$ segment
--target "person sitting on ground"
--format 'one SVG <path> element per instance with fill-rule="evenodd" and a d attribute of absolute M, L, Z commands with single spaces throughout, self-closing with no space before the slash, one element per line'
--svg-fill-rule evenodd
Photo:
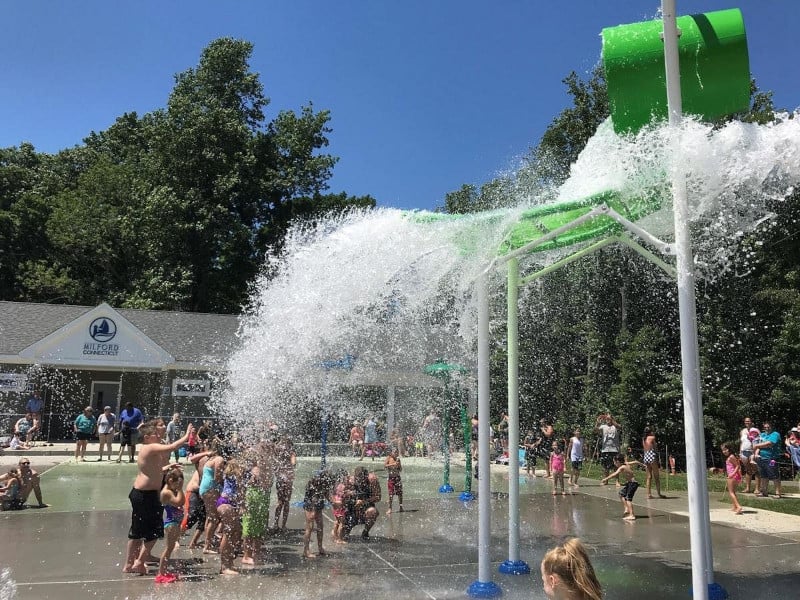
<path fill-rule="evenodd" d="M 0 488 L 0 510 L 4 511 L 9 510 L 16 510 L 22 508 L 24 503 L 20 500 L 21 480 L 19 469 L 13 468 L 6 473 L 6 478 Z"/>
<path fill-rule="evenodd" d="M 32 447 L 25 442 L 25 441 L 20 439 L 20 433 L 14 432 L 9 445 L 9 450 L 26 450 Z"/>
<path fill-rule="evenodd" d="M 545 555 L 541 564 L 541 574 L 544 591 L 547 598 L 561 600 L 602 600 L 603 592 L 592 565 L 585 547 L 579 539 L 573 538 L 568 540 L 562 545 L 549 550 Z"/>
<path fill-rule="evenodd" d="M 42 492 L 40 486 L 40 477 L 37 471 L 30 468 L 30 459 L 26 457 L 20 457 L 18 464 L 18 474 L 17 476 L 20 481 L 20 490 L 19 497 L 21 504 L 25 504 L 31 492 L 33 492 L 37 500 L 36 508 L 45 508 L 50 506 L 42 501 Z M 4 482 L 12 477 L 7 473 L 0 476 L 0 482 Z"/>
<path fill-rule="evenodd" d="M 350 430 L 348 442 L 351 449 L 352 456 L 361 456 L 364 442 L 364 432 L 359 422 L 356 420 Z"/>
<path fill-rule="evenodd" d="M 14 433 L 18 435 L 20 442 L 24 442 L 26 446 L 31 446 L 34 430 L 34 422 L 32 413 L 28 412 L 14 424 Z"/>

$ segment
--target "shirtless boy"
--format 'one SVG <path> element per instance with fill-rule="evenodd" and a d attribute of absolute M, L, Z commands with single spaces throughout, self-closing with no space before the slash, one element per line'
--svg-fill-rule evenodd
<path fill-rule="evenodd" d="M 633 508 L 632 501 L 639 484 L 635 479 L 631 465 L 640 464 L 639 461 L 626 461 L 622 455 L 617 455 L 614 459 L 614 464 L 616 470 L 601 480 L 605 484 L 611 479 L 621 476 L 625 482 L 622 486 L 619 491 L 620 498 L 624 508 L 623 516 L 623 520 L 628 521 L 632 521 L 636 520 Z"/>
<path fill-rule="evenodd" d="M 164 532 L 160 499 L 164 468 L 168 466 L 169 454 L 186 443 L 193 426 L 189 423 L 186 433 L 178 440 L 170 444 L 161 444 L 166 428 L 162 419 L 154 419 L 141 426 L 139 432 L 142 438 L 142 445 L 137 458 L 138 473 L 129 496 L 132 507 L 131 525 L 128 536 L 126 564 L 121 571 L 128 573 L 147 574 L 145 562 L 159 560 L 152 556 L 152 549 L 158 538 L 163 538 Z"/>

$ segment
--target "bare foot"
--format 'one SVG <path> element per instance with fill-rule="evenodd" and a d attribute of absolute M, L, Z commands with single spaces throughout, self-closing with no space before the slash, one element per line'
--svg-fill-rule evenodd
<path fill-rule="evenodd" d="M 241 560 L 241 563 L 244 565 L 255 565 L 255 562 L 253 558 L 244 558 L 244 556 Z"/>
<path fill-rule="evenodd" d="M 557 495 L 557 492 L 556 491 L 552 491 L 552 495 L 555 496 Z"/>
<path fill-rule="evenodd" d="M 220 574 L 225 575 L 239 575 L 239 572 L 234 569 L 230 568 L 223 568 L 220 570 Z"/>
<path fill-rule="evenodd" d="M 313 559 L 316 558 L 316 555 L 309 552 L 304 552 L 302 556 L 305 558 L 309 559 Z"/>
<path fill-rule="evenodd" d="M 735 513 L 735 514 L 739 515 L 743 514 L 743 509 L 740 507 L 734 511 Z"/>
<path fill-rule="evenodd" d="M 562 491 L 561 494 L 562 496 L 566 496 L 566 492 L 564 491 Z"/>
<path fill-rule="evenodd" d="M 125 573 L 128 573 L 142 575 L 147 575 L 147 570 L 146 566 L 142 563 L 138 563 L 138 560 L 130 567 L 126 566 L 121 570 Z"/>
<path fill-rule="evenodd" d="M 219 554 L 218 552 L 209 548 L 210 549 L 203 549 L 203 554 L 208 554 L 215 555 Z"/>
<path fill-rule="evenodd" d="M 630 515 L 626 517 L 623 517 L 623 520 L 628 521 L 634 521 L 636 520 L 636 516 L 634 515 Z"/>
<path fill-rule="evenodd" d="M 388 515 L 392 513 L 392 509 L 390 507 L 388 510 L 387 508 L 386 515 Z"/>
<path fill-rule="evenodd" d="M 648 494 L 647 497 L 647 499 L 653 499 L 654 497 L 650 494 Z"/>

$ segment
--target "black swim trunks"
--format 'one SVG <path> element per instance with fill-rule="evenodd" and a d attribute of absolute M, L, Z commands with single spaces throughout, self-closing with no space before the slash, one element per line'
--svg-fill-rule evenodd
<path fill-rule="evenodd" d="M 639 482 L 632 480 L 625 484 L 619 491 L 619 495 L 628 501 L 632 501 L 635 494 L 639 486 Z"/>
<path fill-rule="evenodd" d="M 163 516 L 163 508 L 160 502 L 160 493 L 156 490 L 140 490 L 133 488 L 128 496 L 132 507 L 132 518 L 128 538 L 136 540 L 142 539 L 147 542 L 164 537 Z"/>

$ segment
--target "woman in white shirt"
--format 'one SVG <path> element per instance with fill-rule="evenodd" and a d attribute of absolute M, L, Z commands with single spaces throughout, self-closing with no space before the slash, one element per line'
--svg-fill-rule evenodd
<path fill-rule="evenodd" d="M 114 429 L 116 420 L 116 416 L 111 411 L 111 406 L 105 406 L 103 412 L 99 417 L 97 421 L 97 429 L 99 440 L 99 461 L 102 461 L 104 445 L 107 447 L 107 457 L 110 462 L 112 451 L 112 442 L 114 435 Z"/>

